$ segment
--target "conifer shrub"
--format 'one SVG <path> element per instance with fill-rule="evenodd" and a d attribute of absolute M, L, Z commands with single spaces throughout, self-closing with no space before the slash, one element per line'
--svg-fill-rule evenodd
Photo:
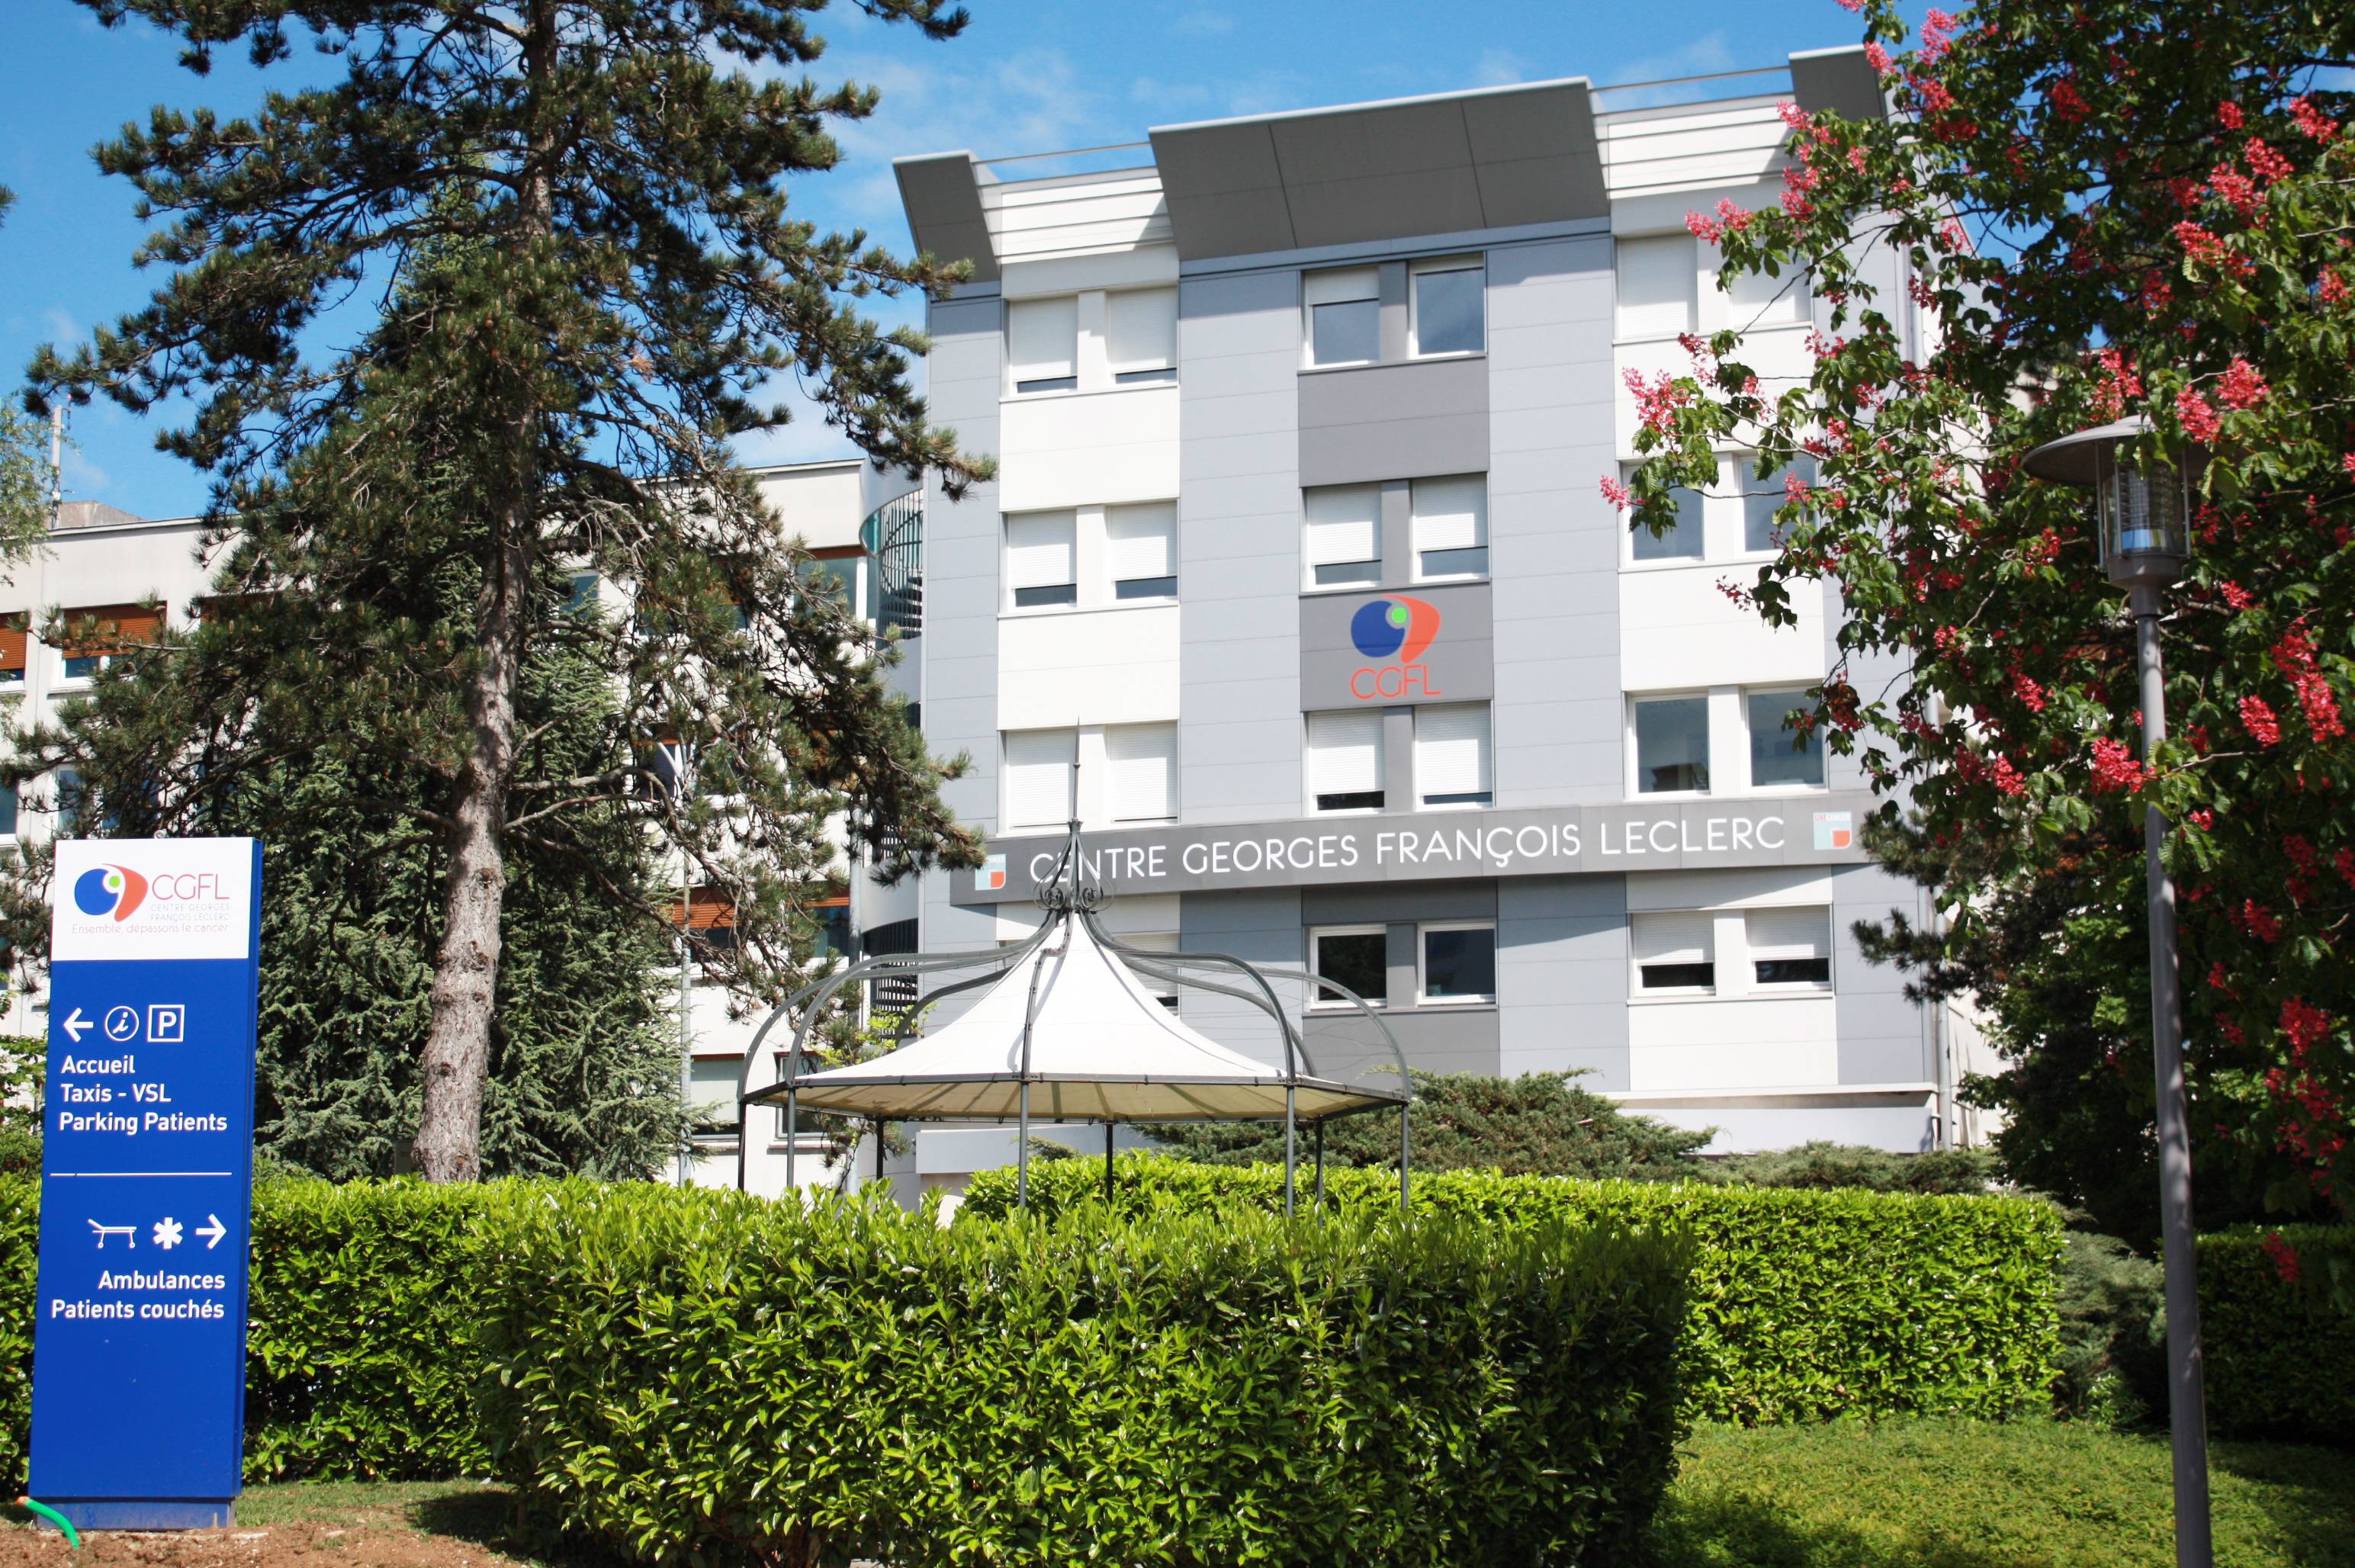
<path fill-rule="evenodd" d="M 2051 1205 L 2020 1199 L 1909 1196 L 1847 1189 L 1759 1189 L 1734 1185 L 1579 1180 L 1476 1171 L 1416 1172 L 1411 1189 L 1418 1215 L 1521 1226 L 1558 1220 L 1686 1227 L 1697 1247 L 1685 1345 L 1686 1413 L 1690 1419 L 1753 1424 L 1906 1414 L 2011 1415 L 2048 1407 L 2060 1346 L 2055 1291 L 2062 1224 Z M 1281 1208 L 1280 1167 L 1220 1168 L 1134 1154 L 1117 1160 L 1114 1208 L 1124 1215 Z M 1030 1205 L 1036 1213 L 1102 1206 L 1103 1163 L 1071 1160 L 1030 1168 Z M 1396 1210 L 1397 1172 L 1369 1168 L 1327 1171 L 1327 1197 L 1340 1214 Z M 1015 1173 L 1002 1169 L 977 1175 L 959 1217 L 1005 1214 L 1014 1208 Z M 1305 1212 L 1315 1179 L 1304 1165 L 1298 1189 Z"/>
<path fill-rule="evenodd" d="M 1263 1212 L 1108 1214 L 1088 1207 L 943 1226 L 879 1200 L 799 1206 L 720 1193 L 570 1183 L 523 1189 L 493 1209 L 485 1315 L 485 1424 L 504 1473 L 563 1521 L 645 1562 L 891 1562 L 1380 1564 L 1614 1561 L 1632 1548 L 1672 1476 L 1687 1243 L 1664 1216 L 1499 1225 L 1433 1214 L 1409 1227 L 1366 1211 L 1292 1225 Z"/>

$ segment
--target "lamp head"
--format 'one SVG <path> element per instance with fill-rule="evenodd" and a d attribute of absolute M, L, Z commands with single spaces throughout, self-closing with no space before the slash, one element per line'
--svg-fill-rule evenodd
<path fill-rule="evenodd" d="M 2122 451 L 2152 429 L 2147 417 L 2137 415 L 2047 443 L 2028 453 L 2023 465 L 2035 476 L 2093 491 L 2095 499 L 2100 554 L 2105 572 L 2114 582 L 2127 586 L 2163 586 L 2179 579 L 2190 554 L 2190 472 L 2153 464 L 2137 466 L 2120 460 Z"/>

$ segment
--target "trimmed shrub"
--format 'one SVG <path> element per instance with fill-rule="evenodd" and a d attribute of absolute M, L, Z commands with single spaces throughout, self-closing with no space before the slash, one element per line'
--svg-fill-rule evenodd
<path fill-rule="evenodd" d="M 33 1335 L 36 1317 L 39 1187 L 37 1178 L 12 1174 L 0 1177 L 0 1475 L 13 1498 L 23 1487 L 27 1471 Z"/>
<path fill-rule="evenodd" d="M 1246 1211 L 1118 1217 L 1086 1209 L 943 1228 L 879 1200 L 782 1205 L 722 1193 L 567 1184 L 516 1191 L 493 1209 L 486 1413 L 506 1473 L 582 1528 L 647 1561 L 885 1562 L 1348 1564 L 1529 1563 L 1613 1559 L 1632 1550 L 1672 1473 L 1686 1244 L 1657 1221 L 1401 1224 L 1366 1214 L 1304 1226 Z"/>
<path fill-rule="evenodd" d="M 2243 1230 L 2200 1236 L 2198 1250 L 2209 1418 L 2216 1432 L 2237 1436 L 2265 1436 L 2345 1445 L 2355 1444 L 2355 1227 L 2284 1226 L 2276 1230 Z"/>
<path fill-rule="evenodd" d="M 2050 1204 L 2013 1199 L 1901 1196 L 1850 1189 L 1771 1189 L 1717 1185 L 1598 1182 L 1468 1171 L 1417 1174 L 1412 1187 L 1418 1213 L 1528 1225 L 1550 1219 L 1687 1227 L 1698 1246 L 1685 1352 L 1686 1414 L 1692 1419 L 1761 1423 L 1818 1420 L 1838 1415 L 1955 1414 L 1998 1417 L 2047 1407 L 2059 1345 L 2053 1287 L 2062 1222 Z M 1116 1161 L 1114 1209 L 1128 1215 L 1281 1207 L 1281 1168 L 1222 1168 L 1135 1154 Z M 1031 1167 L 1031 1207 L 1044 1214 L 1101 1204 L 1102 1164 L 1074 1161 Z M 1369 1169 L 1327 1171 L 1327 1197 L 1343 1214 L 1395 1209 L 1397 1173 Z M 1013 1210 L 1015 1174 L 1001 1170 L 976 1176 L 962 1214 L 999 1215 Z M 1298 1189 L 1305 1207 L 1312 1180 L 1304 1169 Z"/>

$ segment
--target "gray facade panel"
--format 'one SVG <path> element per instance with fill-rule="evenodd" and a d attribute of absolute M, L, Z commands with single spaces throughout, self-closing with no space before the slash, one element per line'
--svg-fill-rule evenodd
<path fill-rule="evenodd" d="M 1624 1090 L 1631 1084 L 1625 997 L 1628 957 L 1625 878 L 1604 875 L 1498 882 L 1498 986 L 1501 1008 L 1500 1070 L 1508 1072 L 1584 1070 L 1583 1087 L 1599 1090 Z"/>
<path fill-rule="evenodd" d="M 1485 699 L 1492 695 L 1495 667 L 1490 584 L 1484 582 L 1421 586 L 1410 596 L 1437 612 L 1437 630 L 1410 661 L 1404 657 L 1421 637 L 1411 618 L 1407 641 L 1390 656 L 1369 656 L 1357 647 L 1353 627 L 1369 604 L 1387 604 L 1390 594 L 1312 593 L 1299 598 L 1299 691 L 1305 706 L 1312 710 L 1360 707 L 1374 699 L 1408 704 Z"/>
<path fill-rule="evenodd" d="M 1838 1042 L 1838 1081 L 1844 1084 L 1923 1082 L 1934 1078 L 1928 1016 L 1902 995 L 1903 977 L 1895 968 L 1869 964 L 1858 947 L 1850 927 L 1859 920 L 1884 922 L 1892 909 L 1902 911 L 1918 923 L 1922 916 L 1921 890 L 1874 864 L 1841 868 L 1833 874 L 1834 972 Z"/>
<path fill-rule="evenodd" d="M 1476 357 L 1386 364 L 1343 370 L 1307 372 L 1299 375 L 1299 470 L 1302 485 L 1347 484 L 1486 471 L 1488 461 L 1488 389 L 1484 360 Z"/>
<path fill-rule="evenodd" d="M 1491 571 L 1499 659 L 1493 708 L 1498 807 L 1551 805 L 1619 798 L 1623 786 L 1618 624 L 1618 516 L 1599 496 L 1595 476 L 1614 471 L 1612 364 L 1613 250 L 1607 238 L 1499 247 L 1489 253 L 1490 347 L 1486 364 L 1492 424 L 1512 439 L 1494 443 L 1489 464 Z M 1558 410 L 1565 402 L 1592 404 L 1595 418 L 1564 418 Z"/>
<path fill-rule="evenodd" d="M 1185 951 L 1225 954 L 1257 964 L 1299 967 L 1305 959 L 1298 890 L 1272 889 L 1231 893 L 1188 895 L 1180 900 L 1179 945 Z M 1270 1062 L 1280 1062 L 1284 1050 L 1280 1032 L 1263 1012 L 1241 1000 L 1213 993 L 1181 990 L 1182 1015 L 1188 1022 L 1219 1041 Z M 1297 984 L 1278 987 L 1278 997 L 1289 1015 L 1298 1018 L 1301 999 Z"/>
<path fill-rule="evenodd" d="M 1180 444 L 1180 581 L 1200 587 L 1187 597 L 1180 621 L 1180 801 L 1188 821 L 1245 820 L 1266 812 L 1296 813 L 1300 798 L 1297 597 L 1301 570 L 1295 420 L 1300 331 L 1297 275 L 1274 272 L 1188 279 L 1180 286 L 1180 428 L 1191 432 L 1195 399 L 1202 394 L 1194 356 L 1208 351 L 1221 400 L 1251 402 L 1265 416 L 1253 433 Z"/>
<path fill-rule="evenodd" d="M 1412 923 L 1427 921 L 1494 919 L 1500 904 L 1497 883 L 1490 880 L 1465 880 L 1394 886 L 1380 884 L 1303 889 L 1301 907 L 1304 923 L 1312 926 L 1381 923 Z"/>

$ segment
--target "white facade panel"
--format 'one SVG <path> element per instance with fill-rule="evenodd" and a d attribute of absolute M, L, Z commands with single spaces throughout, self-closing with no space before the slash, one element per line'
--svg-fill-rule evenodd
<path fill-rule="evenodd" d="M 1721 589 L 1721 580 L 1748 581 L 1740 566 L 1705 561 L 1692 565 L 1647 565 L 1625 571 L 1621 576 L 1619 642 L 1623 678 L 1629 691 L 1667 691 L 1741 681 L 1745 684 L 1821 681 L 1825 673 L 1825 630 L 1820 602 L 1815 595 L 1795 595 L 1796 625 L 1770 627 L 1756 613 L 1733 603 Z"/>
<path fill-rule="evenodd" d="M 1838 1082 L 1835 1002 L 1827 996 L 1747 999 L 1710 999 L 1636 1002 L 1629 1008 L 1630 1088 L 1637 1093 L 1679 1090 L 1751 1091 L 1836 1085 Z"/>
<path fill-rule="evenodd" d="M 1009 399 L 1001 406 L 999 504 L 1009 512 L 1175 498 L 1178 493 L 1178 396 L 1175 386 L 1153 385 L 1092 393 L 1068 393 Z"/>
<path fill-rule="evenodd" d="M 1172 721 L 1178 715 L 1178 606 L 1155 606 L 1006 616 L 999 625 L 999 730 Z"/>

